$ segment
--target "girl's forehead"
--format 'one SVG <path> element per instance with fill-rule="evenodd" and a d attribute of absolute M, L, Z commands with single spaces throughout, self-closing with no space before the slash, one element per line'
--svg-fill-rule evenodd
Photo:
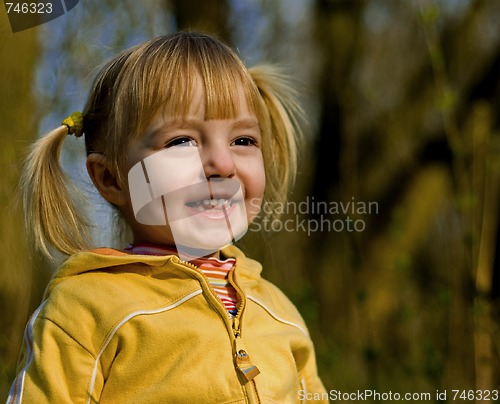
<path fill-rule="evenodd" d="M 191 99 L 189 103 L 189 108 L 186 115 L 199 116 L 205 116 L 206 104 L 207 100 L 206 99 L 206 93 L 205 88 L 202 81 L 200 77 L 196 77 L 193 84 L 191 95 Z"/>
<path fill-rule="evenodd" d="M 166 121 L 182 121 L 188 118 L 195 118 L 200 120 L 223 119 L 235 119 L 242 116 L 248 117 L 255 116 L 254 110 L 249 104 L 248 95 L 241 81 L 237 81 L 230 90 L 226 91 L 223 97 L 219 93 L 218 96 L 213 97 L 213 90 L 198 76 L 193 80 L 184 103 L 184 107 L 175 106 L 176 99 L 175 95 L 170 102 L 165 103 L 164 107 L 160 108 L 154 118 Z"/>
<path fill-rule="evenodd" d="M 257 116 L 253 110 L 249 107 L 243 85 L 239 82 L 232 91 L 232 99 L 228 100 L 228 104 L 232 105 L 233 112 L 229 113 L 224 110 L 224 106 L 218 105 L 206 105 L 212 101 L 206 95 L 205 87 L 201 78 L 193 82 L 190 96 L 185 109 L 176 109 L 167 104 L 160 108 L 156 114 L 154 115 L 142 135 L 146 137 L 155 137 L 155 134 L 160 134 L 166 130 L 181 129 L 195 129 L 200 127 L 203 122 L 215 120 L 228 120 L 230 124 L 240 127 L 244 126 L 248 128 L 259 128 L 259 121 Z M 212 114 L 208 117 L 207 110 L 211 107 L 213 111 L 219 109 L 218 113 Z"/>

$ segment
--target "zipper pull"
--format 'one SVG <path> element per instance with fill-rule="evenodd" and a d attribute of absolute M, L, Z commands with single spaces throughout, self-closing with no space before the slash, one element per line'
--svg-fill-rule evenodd
<path fill-rule="evenodd" d="M 260 371 L 257 367 L 251 364 L 250 359 L 244 346 L 243 345 L 241 337 L 239 331 L 235 331 L 235 352 L 236 365 L 238 369 L 243 376 L 247 381 L 250 381 L 258 375 Z"/>

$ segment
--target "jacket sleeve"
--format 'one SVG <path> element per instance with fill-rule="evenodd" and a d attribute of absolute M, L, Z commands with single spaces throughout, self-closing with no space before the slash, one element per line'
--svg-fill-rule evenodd
<path fill-rule="evenodd" d="M 89 391 L 94 389 L 89 384 L 98 383 L 102 389 L 102 378 L 97 373 L 97 364 L 93 355 L 58 325 L 49 319 L 37 316 L 36 311 L 26 328 L 23 346 L 18 367 L 19 371 L 11 387 L 7 403 L 82 403 L 97 402 L 90 398 Z"/>
<path fill-rule="evenodd" d="M 309 403 L 313 402 L 324 403 L 329 403 L 328 393 L 318 375 L 315 356 L 313 347 L 312 350 L 305 365 L 299 373 L 300 386 L 299 397 L 300 402 Z"/>
<path fill-rule="evenodd" d="M 305 337 L 304 344 L 297 346 L 293 353 L 297 367 L 300 384 L 298 398 L 300 402 L 309 403 L 313 402 L 324 403 L 329 403 L 329 396 L 318 374 L 314 346 L 309 334 L 307 327 L 301 315 L 295 306 L 281 290 L 269 282 L 263 281 L 265 286 L 261 291 L 269 306 L 276 310 L 278 317 L 286 319 L 299 326 Z"/>

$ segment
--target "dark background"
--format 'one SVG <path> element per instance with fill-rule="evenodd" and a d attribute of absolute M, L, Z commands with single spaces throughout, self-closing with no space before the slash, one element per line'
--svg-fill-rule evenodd
<path fill-rule="evenodd" d="M 22 331 L 29 315 L 38 304 L 53 265 L 28 256 L 17 194 L 21 160 L 29 143 L 75 109 L 81 109 L 95 69 L 109 55 L 152 36 L 182 29 L 196 29 L 216 34 L 235 47 L 248 66 L 264 60 L 281 64 L 294 76 L 308 118 L 297 183 L 290 198 L 297 203 L 314 200 L 330 203 L 377 202 L 378 212 L 347 212 L 351 220 L 363 220 L 363 231 L 319 231 L 308 234 L 300 228 L 270 233 L 250 231 L 243 242 L 243 249 L 264 263 L 264 275 L 283 289 L 303 314 L 316 345 L 319 371 L 326 388 L 349 392 L 366 389 L 399 392 L 434 392 L 438 389 L 500 389 L 500 247 L 499 243 L 500 151 L 500 1 L 496 0 L 288 0 L 198 1 L 188 0 L 139 2 L 110 0 L 105 3 L 84 0 L 64 16 L 33 29 L 12 34 L 5 10 L 0 5 L 0 244 L 4 252 L 0 270 L 0 397 L 5 397 L 13 378 Z M 69 173 L 86 188 L 88 183 L 83 172 L 81 143 L 69 139 L 63 159 Z M 283 220 L 309 223 L 347 219 L 346 214 L 317 214 L 310 212 L 284 215 Z M 101 230 L 95 230 L 101 237 L 97 243 L 107 244 Z M 108 215 L 102 205 L 95 215 Z"/>

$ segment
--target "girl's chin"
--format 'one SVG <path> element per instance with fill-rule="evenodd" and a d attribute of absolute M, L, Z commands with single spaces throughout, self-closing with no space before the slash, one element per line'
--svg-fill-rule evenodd
<path fill-rule="evenodd" d="M 212 227 L 201 232 L 194 232 L 189 230 L 179 229 L 174 230 L 176 244 L 180 250 L 182 247 L 190 249 L 201 250 L 212 252 L 216 251 L 227 245 L 232 243 L 233 239 L 232 233 L 228 231 L 227 227 L 225 228 L 216 228 Z"/>

